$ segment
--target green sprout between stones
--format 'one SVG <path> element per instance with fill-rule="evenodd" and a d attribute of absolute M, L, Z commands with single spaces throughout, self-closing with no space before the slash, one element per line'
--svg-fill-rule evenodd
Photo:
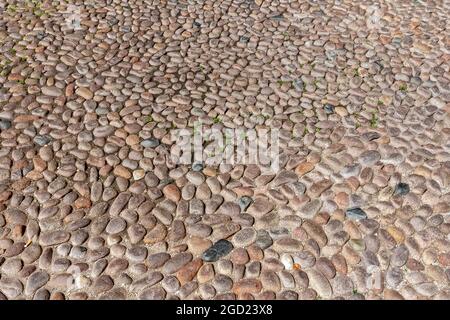
<path fill-rule="evenodd" d="M 5 77 L 7 77 L 11 70 L 11 67 L 9 67 L 9 64 L 12 62 L 6 59 L 0 62 L 0 76 Z"/>
<path fill-rule="evenodd" d="M 370 127 L 375 128 L 377 128 L 378 124 L 378 118 L 375 112 L 373 112 L 372 115 L 370 122 Z"/>
<path fill-rule="evenodd" d="M 384 103 L 382 100 L 378 99 L 377 104 L 378 105 L 380 106 L 385 104 Z"/>
<path fill-rule="evenodd" d="M 309 131 L 305 126 L 303 133 L 305 135 L 309 133 Z"/>
<path fill-rule="evenodd" d="M 225 145 L 230 145 L 232 142 L 232 137 L 226 134 L 225 135 Z"/>
<path fill-rule="evenodd" d="M 144 119 L 144 122 L 147 123 L 145 124 L 150 123 L 154 121 L 151 115 L 147 115 Z"/>
<path fill-rule="evenodd" d="M 353 71 L 353 73 L 354 77 L 359 76 L 359 72 L 358 68 L 355 68 Z"/>
<path fill-rule="evenodd" d="M 353 293 L 354 295 L 358 294 L 358 290 L 357 289 L 353 289 Z"/>
<path fill-rule="evenodd" d="M 313 84 L 315 87 L 317 89 L 319 81 L 317 80 L 316 79 L 313 83 Z"/>
<path fill-rule="evenodd" d="M 33 9 L 33 14 L 38 17 L 41 17 L 45 12 L 39 9 Z"/>
<path fill-rule="evenodd" d="M 7 12 L 10 13 L 15 13 L 17 10 L 17 6 L 12 4 L 9 4 L 7 8 Z"/>
<path fill-rule="evenodd" d="M 403 92 L 405 92 L 407 89 L 407 85 L 406 84 L 402 84 L 401 86 L 400 84 L 399 90 Z"/>
<path fill-rule="evenodd" d="M 213 118 L 213 123 L 216 124 L 221 123 L 221 121 L 222 121 L 218 115 Z"/>
<path fill-rule="evenodd" d="M 21 80 L 17 80 L 18 83 L 24 85 L 25 84 L 25 80 L 23 79 L 19 79 Z"/>
<path fill-rule="evenodd" d="M 11 65 L 11 61 L 7 59 L 4 59 L 6 60 L 2 60 L 0 63 L 0 66 L 3 67 L 5 67 L 9 65 L 10 63 Z"/>
<path fill-rule="evenodd" d="M 26 2 L 28 6 L 38 7 L 38 8 L 42 6 L 42 2 L 38 0 L 27 0 Z"/>
<path fill-rule="evenodd" d="M 0 76 L 1 76 L 6 78 L 8 75 L 10 71 L 8 68 L 1 68 L 0 71 Z"/>

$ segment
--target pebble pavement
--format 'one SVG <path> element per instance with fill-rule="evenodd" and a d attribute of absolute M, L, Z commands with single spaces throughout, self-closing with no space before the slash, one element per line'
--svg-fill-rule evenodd
<path fill-rule="evenodd" d="M 450 299 L 450 61 L 448 19 L 450 8 L 449 1 L 319 1 L 205 0 L 199 1 L 117 0 L 82 1 L 8 0 L 0 3 L 0 299 Z M 207 126 L 226 128 L 277 128 L 281 133 L 281 170 L 275 174 L 263 174 L 258 165 L 175 165 L 166 158 L 173 145 L 169 137 L 172 129 L 190 128 L 199 118 Z"/>

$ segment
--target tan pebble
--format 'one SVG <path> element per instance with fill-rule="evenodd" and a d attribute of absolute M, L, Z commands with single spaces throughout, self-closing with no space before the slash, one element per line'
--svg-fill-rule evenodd
<path fill-rule="evenodd" d="M 91 203 L 90 199 L 89 199 L 85 197 L 80 197 L 74 202 L 74 206 L 76 209 L 89 208 L 91 207 Z"/>
<path fill-rule="evenodd" d="M 347 262 L 348 264 L 352 265 L 352 266 L 357 264 L 360 262 L 361 258 L 356 251 L 351 248 L 348 246 L 344 246 L 343 251 L 342 249 L 342 254 Z"/>
<path fill-rule="evenodd" d="M 347 109 L 341 106 L 339 106 L 335 108 L 335 111 L 339 116 L 344 117 L 348 115 Z"/>
<path fill-rule="evenodd" d="M 135 145 L 139 143 L 139 136 L 135 135 L 129 135 L 126 139 L 126 143 L 131 146 Z"/>
<path fill-rule="evenodd" d="M 195 256 L 199 256 L 200 255 L 209 248 L 212 244 L 210 240 L 199 237 L 193 236 L 192 236 L 188 239 L 187 243 L 189 251 Z"/>
<path fill-rule="evenodd" d="M 350 177 L 346 180 L 348 184 L 351 188 L 354 193 L 357 190 L 360 185 L 358 178 L 354 177 Z"/>
<path fill-rule="evenodd" d="M 300 176 L 302 176 L 311 171 L 314 169 L 314 164 L 310 162 L 304 162 L 300 164 L 299 164 L 295 170 L 296 173 Z"/>
<path fill-rule="evenodd" d="M 205 176 L 212 177 L 213 177 L 217 175 L 217 170 L 214 168 L 210 167 L 206 167 L 203 169 L 203 173 Z"/>
<path fill-rule="evenodd" d="M 346 217 L 344 211 L 340 209 L 339 209 L 337 210 L 336 210 L 332 213 L 331 218 L 332 219 L 338 220 L 340 221 L 344 221 Z"/>
<path fill-rule="evenodd" d="M 344 192 L 340 192 L 338 193 L 337 193 L 334 199 L 334 200 L 339 207 L 342 208 L 347 208 L 349 203 L 349 199 L 348 195 Z"/>
<path fill-rule="evenodd" d="M 29 115 L 20 115 L 15 118 L 13 122 L 17 123 L 30 122 L 34 121 L 38 119 L 39 119 L 39 117 L 35 115 L 31 115 L 27 114 Z"/>
<path fill-rule="evenodd" d="M 202 259 L 198 258 L 193 260 L 184 266 L 179 270 L 178 271 L 176 275 L 181 285 L 183 285 L 191 281 L 195 276 L 200 268 L 203 264 L 203 263 Z"/>
<path fill-rule="evenodd" d="M 141 179 L 144 178 L 145 174 L 145 171 L 142 169 L 138 169 L 133 171 L 133 179 L 136 180 L 136 181 Z"/>
<path fill-rule="evenodd" d="M 28 173 L 27 173 L 26 177 L 31 180 L 36 181 L 43 178 L 43 177 L 42 173 L 34 170 L 33 170 Z"/>
<path fill-rule="evenodd" d="M 255 294 L 259 293 L 262 289 L 262 285 L 260 280 L 256 279 L 242 279 L 240 280 L 234 284 L 233 289 L 232 289 L 234 293 L 238 295 L 242 295 L 248 293 Z"/>
<path fill-rule="evenodd" d="M 330 215 L 328 213 L 324 212 L 320 212 L 316 214 L 313 219 L 314 222 L 321 225 L 325 225 L 329 220 L 330 219 Z"/>
<path fill-rule="evenodd" d="M 168 184 L 170 185 L 166 185 L 163 189 L 163 193 L 166 197 L 172 201 L 177 202 L 180 200 L 181 196 L 180 190 L 178 188 L 175 184 Z"/>
<path fill-rule="evenodd" d="M 419 166 L 415 168 L 414 173 L 415 174 L 422 176 L 426 178 L 429 178 L 431 175 L 431 170 L 423 166 Z"/>
<path fill-rule="evenodd" d="M 26 178 L 23 178 L 14 182 L 11 186 L 13 190 L 18 191 L 20 191 L 24 189 L 30 185 L 31 181 L 31 180 L 25 177 Z"/>
<path fill-rule="evenodd" d="M 153 229 L 148 232 L 143 241 L 147 244 L 154 244 L 164 240 L 167 234 L 167 228 L 163 225 L 159 223 L 153 228 Z"/>
<path fill-rule="evenodd" d="M 46 169 L 47 165 L 47 164 L 43 159 L 38 156 L 37 156 L 33 158 L 33 162 L 34 168 L 37 172 L 42 172 Z"/>
<path fill-rule="evenodd" d="M 83 98 L 87 100 L 89 100 L 93 98 L 93 94 L 88 88 L 82 87 L 80 87 L 76 89 L 75 93 Z"/>
<path fill-rule="evenodd" d="M 263 259 L 264 257 L 264 253 L 262 249 L 255 245 L 249 245 L 251 246 L 247 247 L 247 252 L 251 261 L 258 261 Z"/>
<path fill-rule="evenodd" d="M 347 263 L 343 255 L 339 254 L 336 254 L 332 256 L 331 261 L 333 264 L 337 272 L 343 274 L 347 274 L 348 269 L 347 267 Z"/>
<path fill-rule="evenodd" d="M 347 221 L 344 221 L 344 231 L 346 231 L 349 235 L 351 239 L 361 239 L 361 233 L 356 225 L 354 221 L 349 220 L 345 220 Z"/>
<path fill-rule="evenodd" d="M 393 237 L 398 244 L 403 243 L 405 240 L 405 236 L 403 232 L 398 228 L 394 226 L 388 226 L 387 229 L 388 233 Z"/>
<path fill-rule="evenodd" d="M 65 95 L 66 97 L 70 97 L 73 96 L 75 90 L 74 89 L 75 85 L 76 84 L 72 83 L 68 85 L 67 85 L 65 89 Z"/>
<path fill-rule="evenodd" d="M 204 264 L 199 270 L 197 274 L 197 279 L 199 283 L 205 283 L 210 281 L 214 278 L 215 274 L 214 266 L 212 264 L 208 263 L 209 264 Z"/>
<path fill-rule="evenodd" d="M 117 165 L 114 169 L 114 174 L 125 179 L 130 179 L 132 176 L 131 172 L 128 169 L 121 165 Z"/>
<path fill-rule="evenodd" d="M 107 176 L 111 171 L 113 168 L 113 167 L 109 165 L 104 165 L 106 166 L 101 167 L 99 171 L 99 175 L 103 177 Z"/>

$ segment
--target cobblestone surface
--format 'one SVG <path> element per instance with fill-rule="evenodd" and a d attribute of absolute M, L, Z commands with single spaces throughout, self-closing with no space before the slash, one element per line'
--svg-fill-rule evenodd
<path fill-rule="evenodd" d="M 77 1 L 5 0 L 0 6 L 0 299 L 442 299 L 450 299 L 450 138 L 449 1 L 266 1 L 230 0 L 178 1 L 137 0 Z M 174 129 L 191 128 L 198 119 L 207 127 L 280 130 L 281 171 L 267 175 L 256 165 L 172 164 L 167 157 L 175 146 L 170 137 Z"/>

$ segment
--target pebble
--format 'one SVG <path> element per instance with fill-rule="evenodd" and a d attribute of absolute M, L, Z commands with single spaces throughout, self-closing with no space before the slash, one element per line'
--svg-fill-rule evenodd
<path fill-rule="evenodd" d="M 346 215 L 349 219 L 356 220 L 367 219 L 367 214 L 360 208 L 351 208 L 346 210 Z"/>
<path fill-rule="evenodd" d="M 238 203 L 239 206 L 241 211 L 244 212 L 253 201 L 250 197 L 246 196 L 242 196 L 244 197 L 239 198 Z"/>
<path fill-rule="evenodd" d="M 263 250 L 267 249 L 269 247 L 273 244 L 273 241 L 268 232 L 264 230 L 258 230 L 257 232 L 257 236 L 255 242 L 256 246 L 257 246 Z"/>
<path fill-rule="evenodd" d="M 409 257 L 409 253 L 408 249 L 405 245 L 401 245 L 394 249 L 390 261 L 393 266 L 400 267 L 404 266 L 407 262 Z"/>
<path fill-rule="evenodd" d="M 110 220 L 105 229 L 108 234 L 117 234 L 121 232 L 125 229 L 127 225 L 126 221 L 122 218 L 121 217 L 117 217 Z"/>
<path fill-rule="evenodd" d="M 315 290 L 320 297 L 325 298 L 329 298 L 331 297 L 333 292 L 330 284 L 326 277 L 318 271 L 312 269 L 307 271 L 307 276 L 308 274 L 309 281 L 311 288 Z"/>
<path fill-rule="evenodd" d="M 203 168 L 203 163 L 199 162 L 194 162 L 192 165 L 192 169 L 194 172 L 198 172 L 202 171 L 204 167 Z"/>
<path fill-rule="evenodd" d="M 318 199 L 315 199 L 311 201 L 302 206 L 299 210 L 299 213 L 302 218 L 306 218 L 309 219 L 313 218 L 319 211 L 322 206 L 322 201 Z"/>
<path fill-rule="evenodd" d="M 234 247 L 246 247 L 254 243 L 257 239 L 257 231 L 252 228 L 244 228 L 239 231 L 235 234 L 234 235 L 232 239 L 232 243 L 234 244 Z"/>
<path fill-rule="evenodd" d="M 256 217 L 261 217 L 265 214 L 269 212 L 273 209 L 273 203 L 271 203 L 268 199 L 264 198 L 255 198 L 254 201 L 247 210 L 247 213 Z"/>
<path fill-rule="evenodd" d="M 333 114 L 335 111 L 335 107 L 333 105 L 329 104 L 325 104 L 324 107 L 325 113 L 328 114 Z"/>
<path fill-rule="evenodd" d="M 142 141 L 141 144 L 144 148 L 154 148 L 158 146 L 159 146 L 160 142 L 158 139 L 154 138 L 150 138 Z"/>
<path fill-rule="evenodd" d="M 409 193 L 410 192 L 410 188 L 408 184 L 404 183 L 398 183 L 395 187 L 394 191 L 394 195 L 398 195 L 403 196 Z"/>
<path fill-rule="evenodd" d="M 31 295 L 35 293 L 37 289 L 41 288 L 44 285 L 48 282 L 50 278 L 49 274 L 45 271 L 41 270 L 38 270 L 30 275 L 30 276 L 27 280 L 24 293 L 27 295 Z"/>
<path fill-rule="evenodd" d="M 33 139 L 34 143 L 35 143 L 41 147 L 46 145 L 50 143 L 51 142 L 51 138 L 49 136 L 43 135 L 36 135 Z"/>
<path fill-rule="evenodd" d="M 370 167 L 376 164 L 381 158 L 381 156 L 379 152 L 374 150 L 368 150 L 370 151 L 365 151 L 360 155 L 359 160 L 360 164 L 367 167 Z"/>
<path fill-rule="evenodd" d="M 11 126 L 11 121 L 10 121 L 6 119 L 0 118 L 0 130 L 6 130 L 10 128 Z"/>
<path fill-rule="evenodd" d="M 70 236 L 71 235 L 67 232 L 60 230 L 56 230 L 58 231 L 53 231 L 41 234 L 40 238 L 40 245 L 45 246 L 50 246 L 60 244 L 65 242 L 69 240 Z"/>
<path fill-rule="evenodd" d="M 233 247 L 232 243 L 224 239 L 221 239 L 215 243 L 202 254 L 202 259 L 207 262 L 212 262 L 217 261 L 223 257 L 230 253 L 233 248 Z"/>
<path fill-rule="evenodd" d="M 89 100 L 93 98 L 93 92 L 88 89 L 84 87 L 80 87 L 76 89 L 75 93 L 81 97 L 87 100 Z"/>
<path fill-rule="evenodd" d="M 192 260 L 192 254 L 184 252 L 175 255 L 168 260 L 161 269 L 164 274 L 171 274 L 176 272 Z"/>

